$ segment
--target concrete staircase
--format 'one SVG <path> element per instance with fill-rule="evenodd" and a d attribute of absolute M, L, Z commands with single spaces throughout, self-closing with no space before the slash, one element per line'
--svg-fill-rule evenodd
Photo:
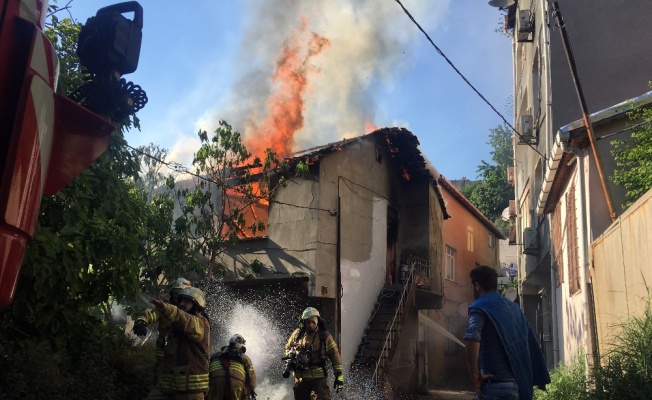
<path fill-rule="evenodd" d="M 385 285 L 378 297 L 377 301 L 364 333 L 353 363 L 351 367 L 355 374 L 362 375 L 373 380 L 373 385 L 377 386 L 388 369 L 396 349 L 400 334 L 401 328 L 405 320 L 407 313 L 414 301 L 415 288 L 414 269 L 409 261 L 409 268 L 402 283 Z"/>

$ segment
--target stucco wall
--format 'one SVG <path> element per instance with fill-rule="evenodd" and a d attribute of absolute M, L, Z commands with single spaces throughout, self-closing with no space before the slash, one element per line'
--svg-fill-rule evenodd
<path fill-rule="evenodd" d="M 375 159 L 376 149 L 375 143 L 370 136 L 369 140 L 361 140 L 349 145 L 321 160 L 320 167 L 320 207 L 337 207 L 337 198 L 340 197 L 340 264 L 342 283 L 341 316 L 342 337 L 341 348 L 343 364 L 346 369 L 352 361 L 371 315 L 377 298 L 385 282 L 385 269 L 387 226 L 387 216 L 392 180 L 397 171 L 391 166 L 389 154 L 385 154 L 381 163 Z M 336 296 L 336 267 L 337 220 L 320 220 L 320 240 L 317 260 L 318 272 L 316 282 L 318 296 L 322 286 L 328 287 L 329 296 Z"/>
<path fill-rule="evenodd" d="M 268 239 L 243 240 L 236 246 L 227 247 L 225 252 L 221 256 L 220 262 L 226 267 L 227 274 L 226 278 L 242 278 L 251 270 L 249 266 L 255 259 L 261 262 L 266 266 L 259 272 L 262 277 L 281 277 L 296 273 L 302 273 L 308 275 L 313 283 L 315 278 L 315 262 L 317 251 L 317 231 L 315 227 L 319 221 L 326 218 L 335 219 L 326 211 L 318 210 L 319 186 L 317 181 L 310 179 L 294 179 L 289 181 L 287 187 L 278 191 L 275 199 L 278 203 L 272 202 L 269 211 Z M 311 292 L 315 291 L 313 285 Z"/>
<path fill-rule="evenodd" d="M 343 295 L 342 302 L 342 337 L 347 339 L 342 341 L 341 350 L 343 365 L 348 366 L 353 360 L 362 337 L 363 331 L 369 320 L 377 298 L 385 283 L 385 253 L 387 232 L 386 228 L 387 202 L 383 199 L 377 199 L 367 206 L 372 207 L 370 226 L 372 226 L 370 238 L 371 250 L 366 260 L 356 261 L 343 257 L 341 261 Z"/>
<path fill-rule="evenodd" d="M 451 332 L 461 340 L 466 327 L 468 304 L 474 300 L 469 278 L 470 271 L 477 265 L 487 265 L 495 268 L 499 267 L 498 261 L 499 253 L 498 240 L 492 232 L 473 214 L 450 193 L 447 189 L 443 188 L 442 192 L 446 203 L 447 212 L 451 215 L 450 219 L 443 221 L 443 236 L 444 248 L 442 252 L 443 283 L 445 299 L 444 308 L 436 318 L 442 326 L 446 326 L 446 318 L 454 319 L 457 323 Z M 447 339 L 441 334 L 431 329 L 430 333 L 436 337 L 438 353 L 433 353 L 430 358 L 430 373 L 431 379 L 454 379 L 461 374 L 466 377 L 466 363 L 464 349 L 456 344 L 451 351 L 447 354 L 444 347 Z M 445 278 L 446 264 L 446 255 L 445 246 L 449 246 L 456 250 L 456 262 L 455 277 L 451 280 Z M 474 241 L 473 252 L 469 250 L 467 239 L 468 230 L 472 229 Z M 494 248 L 489 247 L 489 235 L 494 236 Z M 435 371 L 440 371 L 444 372 L 444 377 L 438 375 Z"/>

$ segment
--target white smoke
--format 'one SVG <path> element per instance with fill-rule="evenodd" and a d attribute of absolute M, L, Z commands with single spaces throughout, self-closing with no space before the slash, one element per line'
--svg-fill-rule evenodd
<path fill-rule="evenodd" d="M 426 40 L 396 2 L 371 0 L 347 0 L 307 1 L 285 0 L 270 2 L 255 0 L 247 0 L 247 8 L 251 15 L 240 48 L 238 63 L 244 67 L 239 81 L 231 87 L 227 106 L 213 114 L 227 121 L 246 135 L 248 129 L 263 120 L 267 116 L 266 102 L 272 90 L 269 79 L 282 44 L 291 32 L 299 28 L 302 16 L 307 18 L 312 31 L 328 39 L 331 46 L 310 61 L 317 71 L 309 76 L 310 86 L 305 97 L 304 128 L 295 135 L 295 151 L 348 137 L 364 135 L 365 120 L 382 127 L 393 122 L 378 113 L 374 91 L 380 87 L 390 88 L 411 70 L 413 54 L 417 45 Z M 403 3 L 426 31 L 431 31 L 441 20 L 449 6 L 450 0 L 434 1 L 403 0 Z"/>

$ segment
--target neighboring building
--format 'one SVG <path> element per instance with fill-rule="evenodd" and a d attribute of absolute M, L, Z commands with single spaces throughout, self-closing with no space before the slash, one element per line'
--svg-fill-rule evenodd
<path fill-rule="evenodd" d="M 516 227 L 521 306 L 538 334 L 550 367 L 571 360 L 584 348 L 589 359 L 596 352 L 595 319 L 591 281 L 591 244 L 611 223 L 583 123 L 578 98 L 558 27 L 551 9 L 553 3 L 541 0 L 506 1 L 505 29 L 514 37 L 514 127 L 519 132 L 514 135 Z M 600 157 L 605 167 L 605 181 L 613 169 L 609 145 L 608 136 L 624 126 L 624 110 L 618 103 L 641 96 L 647 89 L 651 77 L 652 53 L 646 40 L 652 30 L 652 2 L 645 0 L 618 2 L 606 0 L 576 0 L 558 2 L 572 48 L 574 59 L 589 113 L 593 113 Z M 617 197 L 618 190 L 607 183 Z"/>
<path fill-rule="evenodd" d="M 379 360 L 392 362 L 383 369 L 392 382 L 393 387 L 414 393 L 424 365 L 421 310 L 442 308 L 444 291 L 441 276 L 443 255 L 442 223 L 448 216 L 434 170 L 421 155 L 417 138 L 406 129 L 384 128 L 363 136 L 314 148 L 296 155 L 289 163 L 307 162 L 309 169 L 307 176 L 289 178 L 286 186 L 277 191 L 269 206 L 269 224 L 266 237 L 243 240 L 238 246 L 226 250 L 221 261 L 228 271 L 225 280 L 243 278 L 256 265 L 258 279 L 248 280 L 248 284 L 273 279 L 296 283 L 305 282 L 308 302 L 319 308 L 330 330 L 340 344 L 345 369 L 355 361 L 359 368 L 368 368 L 372 374 Z M 384 298 L 397 297 L 406 287 L 407 291 L 401 307 L 386 305 L 379 307 Z M 382 344 L 390 337 L 391 347 L 380 354 L 370 352 L 373 346 Z M 398 308 L 401 312 L 396 323 L 391 329 L 387 327 Z M 416 268 L 411 276 L 409 268 Z"/>
<path fill-rule="evenodd" d="M 443 259 L 443 281 L 445 302 L 443 309 L 428 311 L 433 319 L 456 337 L 457 341 L 443 334 L 434 335 L 429 338 L 433 350 L 429 357 L 429 382 L 435 384 L 469 383 L 465 354 L 461 341 L 467 324 L 468 306 L 474 299 L 469 274 L 475 266 L 486 265 L 500 270 L 499 241 L 504 238 L 500 231 L 447 180 L 442 175 L 438 180 L 446 205 L 446 210 L 452 217 L 445 221 L 443 235 L 444 240 Z"/>

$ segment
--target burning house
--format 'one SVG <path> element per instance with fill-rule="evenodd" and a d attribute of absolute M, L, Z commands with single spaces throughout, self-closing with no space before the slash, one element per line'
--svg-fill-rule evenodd
<path fill-rule="evenodd" d="M 273 282 L 305 298 L 306 304 L 317 307 L 340 346 L 345 368 L 366 371 L 377 383 L 386 376 L 394 387 L 413 393 L 426 366 L 427 358 L 421 316 L 424 310 L 441 309 L 443 305 L 442 271 L 443 249 L 442 225 L 448 216 L 435 171 L 422 156 L 416 136 L 403 128 L 383 128 L 366 135 L 317 147 L 295 154 L 290 163 L 295 166 L 300 161 L 309 165 L 307 174 L 289 179 L 286 186 L 279 189 L 269 203 L 267 229 L 264 235 L 243 239 L 236 245 L 226 249 L 220 261 L 225 271 L 224 279 L 238 285 L 263 285 Z"/>

